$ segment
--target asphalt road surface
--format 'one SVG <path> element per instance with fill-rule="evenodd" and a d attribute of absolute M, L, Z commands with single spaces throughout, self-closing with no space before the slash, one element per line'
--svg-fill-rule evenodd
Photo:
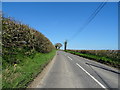
<path fill-rule="evenodd" d="M 68 53 L 62 51 L 58 51 L 56 56 L 54 62 L 46 73 L 46 74 L 37 86 L 37 88 L 118 88 L 118 78 L 120 74 L 117 69 L 115 69 L 106 65 L 104 65 L 100 63 L 87 59 Z"/>

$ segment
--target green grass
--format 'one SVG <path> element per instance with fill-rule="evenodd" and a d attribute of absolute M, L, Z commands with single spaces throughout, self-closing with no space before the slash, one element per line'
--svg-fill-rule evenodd
<path fill-rule="evenodd" d="M 113 59 L 103 56 L 99 56 L 90 54 L 85 54 L 77 52 L 66 50 L 66 52 L 70 52 L 69 53 L 77 55 L 83 57 L 97 61 L 101 63 L 109 65 L 120 69 L 120 61 Z"/>
<path fill-rule="evenodd" d="M 18 64 L 12 65 L 14 66 L 9 66 L 5 69 L 3 69 L 2 75 L 3 80 L 2 85 L 3 83 L 3 88 L 23 88 L 27 87 L 28 83 L 34 79 L 37 75 L 37 74 L 41 72 L 46 65 L 51 61 L 54 56 L 56 52 L 56 50 L 51 51 L 53 52 L 47 53 L 40 53 L 36 52 L 34 56 L 35 57 L 30 58 L 32 57 L 28 56 L 30 57 L 26 56 L 22 56 L 22 54 L 17 55 L 17 59 L 18 58 L 22 59 L 22 62 Z"/>

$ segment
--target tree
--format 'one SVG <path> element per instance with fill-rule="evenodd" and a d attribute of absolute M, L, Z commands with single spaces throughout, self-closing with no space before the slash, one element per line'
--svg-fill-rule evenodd
<path fill-rule="evenodd" d="M 60 43 L 56 43 L 55 45 L 56 49 L 60 49 L 62 46 L 62 44 Z"/>
<path fill-rule="evenodd" d="M 64 43 L 64 50 L 66 50 L 67 46 L 67 39 Z"/>

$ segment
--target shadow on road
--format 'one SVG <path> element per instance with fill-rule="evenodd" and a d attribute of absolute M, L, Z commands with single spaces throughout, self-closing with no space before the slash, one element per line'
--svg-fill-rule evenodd
<path fill-rule="evenodd" d="M 120 73 L 106 68 L 99 66 L 93 64 L 87 63 L 86 64 L 99 68 L 112 72 L 118 74 L 120 74 Z"/>

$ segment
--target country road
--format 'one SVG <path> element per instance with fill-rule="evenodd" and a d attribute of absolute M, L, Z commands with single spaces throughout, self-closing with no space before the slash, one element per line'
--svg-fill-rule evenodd
<path fill-rule="evenodd" d="M 53 65 L 52 63 L 49 69 L 44 76 L 40 82 L 38 83 L 36 88 L 118 88 L 118 77 L 120 74 L 117 70 L 113 68 L 106 65 L 101 64 L 97 62 L 90 60 L 68 53 L 62 51 L 58 51 L 56 57 L 54 58 Z"/>

